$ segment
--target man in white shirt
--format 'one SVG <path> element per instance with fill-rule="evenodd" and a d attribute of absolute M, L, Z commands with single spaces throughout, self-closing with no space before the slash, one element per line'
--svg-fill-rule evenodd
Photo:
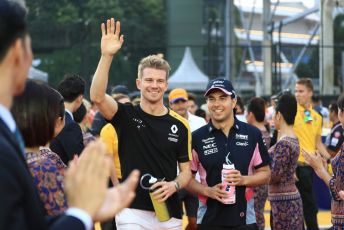
<path fill-rule="evenodd" d="M 204 119 L 189 112 L 187 108 L 188 106 L 188 102 L 187 104 L 188 98 L 188 94 L 186 90 L 181 88 L 177 88 L 172 90 L 169 94 L 169 104 L 171 109 L 187 120 L 188 120 L 191 132 L 192 132 L 201 127 L 205 125 L 206 123 L 205 119 Z"/>

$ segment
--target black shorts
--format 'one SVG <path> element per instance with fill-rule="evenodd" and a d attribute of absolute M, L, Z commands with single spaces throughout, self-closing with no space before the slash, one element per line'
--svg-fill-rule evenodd
<path fill-rule="evenodd" d="M 178 193 L 179 198 L 182 203 L 184 202 L 184 204 L 186 212 L 186 216 L 191 217 L 197 217 L 198 205 L 198 200 L 197 196 L 196 196 L 184 189 L 181 189 Z"/>

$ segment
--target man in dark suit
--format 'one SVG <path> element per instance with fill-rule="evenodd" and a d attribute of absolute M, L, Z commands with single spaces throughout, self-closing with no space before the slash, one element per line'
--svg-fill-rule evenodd
<path fill-rule="evenodd" d="M 83 152 L 81 157 L 72 161 L 69 168 L 65 174 L 65 189 L 70 207 L 65 214 L 55 217 L 47 218 L 25 161 L 24 144 L 15 122 L 10 112 L 13 97 L 23 92 L 32 60 L 31 42 L 26 27 L 26 13 L 25 2 L 18 0 L 0 0 L 0 7 L 0 127 L 0 229 L 12 230 L 23 229 L 36 230 L 47 229 L 80 230 L 92 228 L 93 221 L 103 221 L 111 218 L 120 210 L 128 205 L 134 196 L 134 192 L 138 179 L 138 171 L 134 172 L 129 180 L 115 188 L 107 189 L 107 183 L 110 172 L 110 163 L 107 159 L 105 145 L 98 141 L 89 145 Z"/>
<path fill-rule="evenodd" d="M 65 125 L 61 132 L 52 140 L 50 146 L 51 150 L 59 155 L 64 163 L 68 165 L 68 162 L 73 159 L 73 155 L 80 155 L 84 147 L 82 131 L 79 125 L 74 121 L 73 114 L 80 106 L 82 102 L 85 89 L 85 83 L 84 79 L 79 76 L 75 74 L 66 74 L 63 79 L 58 86 L 58 90 L 64 98 L 65 112 Z"/>

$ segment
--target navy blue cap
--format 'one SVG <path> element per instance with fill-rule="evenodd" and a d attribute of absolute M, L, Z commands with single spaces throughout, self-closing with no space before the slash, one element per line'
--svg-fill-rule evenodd
<path fill-rule="evenodd" d="M 126 87 L 128 86 L 122 85 L 118 85 L 114 87 L 113 87 L 111 91 L 111 94 L 121 94 L 128 95 L 130 92 L 128 88 Z"/>
<path fill-rule="evenodd" d="M 217 78 L 210 81 L 209 82 L 207 86 L 206 91 L 204 95 L 205 96 L 206 96 L 214 89 L 218 89 L 222 91 L 226 94 L 232 96 L 234 99 L 236 96 L 236 94 L 234 89 L 230 81 L 222 78 Z"/>

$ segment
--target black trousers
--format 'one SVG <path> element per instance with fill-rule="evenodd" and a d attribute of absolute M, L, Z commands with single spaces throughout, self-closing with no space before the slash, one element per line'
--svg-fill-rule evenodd
<path fill-rule="evenodd" d="M 319 230 L 317 219 L 317 214 L 318 210 L 314 193 L 313 188 L 313 176 L 314 172 L 311 166 L 297 166 L 296 171 L 296 173 L 298 180 L 296 183 L 296 185 L 298 189 L 302 199 L 303 207 L 304 219 L 306 224 L 307 230 Z"/>

